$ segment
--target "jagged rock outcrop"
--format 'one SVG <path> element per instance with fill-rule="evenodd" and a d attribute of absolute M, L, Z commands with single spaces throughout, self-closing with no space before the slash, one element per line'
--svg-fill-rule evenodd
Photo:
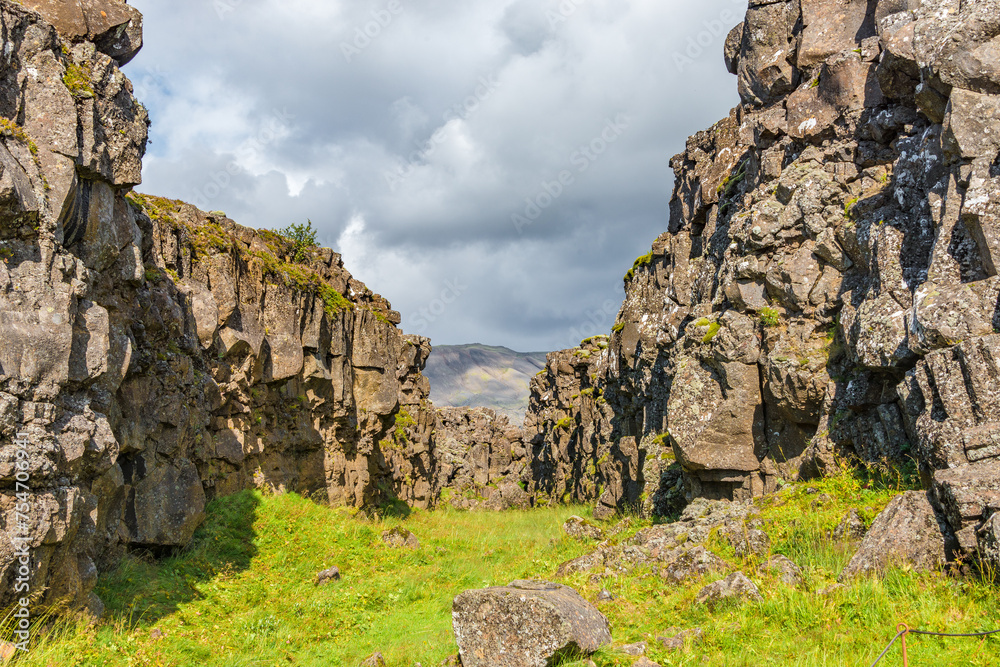
<path fill-rule="evenodd" d="M 561 453 L 574 446 L 596 464 L 600 493 L 587 480 L 575 484 L 574 499 L 598 498 L 602 512 L 638 505 L 655 512 L 676 481 L 668 473 L 676 457 L 687 498 L 745 499 L 774 490 L 777 480 L 822 475 L 836 457 L 853 456 L 870 462 L 915 460 L 965 552 L 994 553 L 997 502 L 992 497 L 1000 445 L 995 435 L 1000 408 L 1000 278 L 996 276 L 1000 234 L 1000 2 L 950 0 L 775 0 L 750 3 L 745 20 L 726 39 L 725 63 L 736 76 L 742 103 L 724 120 L 690 138 L 684 152 L 672 159 L 676 180 L 667 229 L 625 277 L 626 296 L 606 350 L 595 351 L 585 365 L 571 362 L 575 350 L 553 355 L 565 361 L 538 385 L 526 423 L 562 423 L 570 428 L 537 428 L 534 449 Z M 601 399 L 601 406 L 577 396 L 582 387 Z"/>
<path fill-rule="evenodd" d="M 751 2 L 746 19 L 726 40 L 726 62 L 737 75 L 742 104 L 728 118 L 689 139 L 686 151 L 673 159 L 676 183 L 668 229 L 626 275 L 626 297 L 607 350 L 588 368 L 589 381 L 611 408 L 595 418 L 569 401 L 546 406 L 600 434 L 595 450 L 605 442 L 632 453 L 622 488 L 636 483 L 647 497 L 657 493 L 656 475 L 636 474 L 640 463 L 659 456 L 664 438 L 682 466 L 687 495 L 741 499 L 773 490 L 775 480 L 820 473 L 838 451 L 876 462 L 916 454 L 929 481 L 936 470 L 996 459 L 1000 449 L 989 434 L 995 430 L 998 306 L 994 232 L 1000 212 L 998 3 L 938 0 L 854 2 Z M 619 507 L 634 502 L 635 491 L 605 498 Z"/>
<path fill-rule="evenodd" d="M 593 552 L 561 564 L 556 575 L 562 577 L 574 573 L 589 572 L 593 578 L 611 577 L 630 572 L 641 566 L 651 565 L 653 570 L 669 583 L 676 584 L 712 571 L 728 571 L 729 566 L 703 545 L 713 533 L 727 525 L 741 525 L 756 512 L 751 504 L 698 499 L 686 507 L 675 522 L 644 528 L 620 545 L 603 543 Z"/>
<path fill-rule="evenodd" d="M 581 342 L 580 347 L 549 354 L 545 370 L 532 381 L 529 409 L 524 428 L 524 438 L 533 448 L 535 496 L 565 502 L 597 502 L 595 517 L 605 518 L 627 508 L 664 515 L 679 510 L 682 504 L 680 469 L 673 451 L 665 437 L 652 438 L 641 451 L 634 435 L 619 435 L 638 431 L 634 419 L 623 420 L 605 394 L 607 384 L 601 381 L 607 362 L 608 336 L 598 336 Z"/>
<path fill-rule="evenodd" d="M 760 602 L 764 600 L 757 586 L 741 572 L 736 572 L 721 580 L 709 584 L 700 590 L 695 600 L 696 604 L 703 604 L 712 609 L 723 602 L 748 600 Z"/>
<path fill-rule="evenodd" d="M 149 117 L 119 69 L 141 46 L 141 15 L 120 0 L 0 2 L 5 48 L 0 64 L 0 582 L 9 593 L 20 542 L 32 551 L 31 589 L 44 605 L 95 603 L 90 594 L 98 568 L 110 567 L 129 547 L 158 551 L 187 544 L 212 497 L 252 487 L 294 490 L 329 502 L 360 507 L 395 502 L 430 507 L 446 489 L 462 506 L 509 507 L 596 500 L 598 517 L 627 509 L 671 515 L 684 497 L 743 501 L 774 489 L 778 480 L 822 474 L 839 454 L 876 462 L 916 457 L 936 507 L 963 553 L 997 561 L 1000 385 L 1000 0 L 755 0 L 724 46 L 727 65 L 737 76 L 742 103 L 727 118 L 693 137 L 672 163 L 677 177 L 666 230 L 625 276 L 626 297 L 611 334 L 553 354 L 532 384 L 531 402 L 522 432 L 485 411 L 433 411 L 421 369 L 430 351 L 428 340 L 401 334 L 389 304 L 350 276 L 335 252 L 307 247 L 177 202 L 129 194 L 139 182 Z M 30 512 L 19 518 L 18 476 L 30 480 Z"/>
<path fill-rule="evenodd" d="M 906 566 L 918 570 L 928 570 L 940 568 L 946 563 L 955 547 L 954 540 L 950 527 L 929 500 L 926 492 L 911 491 L 896 497 L 876 519 L 857 551 L 839 577 L 842 582 L 863 575 L 882 573 L 891 566 Z"/>
<path fill-rule="evenodd" d="M 596 364 L 607 345 L 607 337 L 597 337 L 583 342 L 579 348 L 549 354 L 545 368 L 532 379 L 529 406 L 524 425 L 524 440 L 531 447 L 535 494 L 559 502 L 586 502 L 598 497 L 603 486 L 622 477 L 607 474 L 616 466 L 622 465 L 623 460 L 612 460 L 608 425 L 614 416 L 595 383 Z M 625 470 L 624 478 L 633 479 L 636 471 Z"/>
<path fill-rule="evenodd" d="M 357 506 L 400 501 L 425 508 L 434 502 L 433 413 L 426 401 L 428 385 L 419 372 L 430 351 L 428 340 L 402 335 L 388 303 L 349 275 L 336 252 L 297 245 L 274 234 L 240 227 L 219 212 L 208 214 L 178 202 L 128 194 L 139 181 L 149 119 L 119 67 L 141 46 L 141 15 L 121 1 L 17 3 L 0 0 L 5 49 L 0 68 L 0 483 L 0 579 L 4 604 L 11 592 L 21 544 L 31 554 L 30 591 L 40 605 L 98 605 L 90 596 L 98 569 L 110 567 L 127 548 L 157 550 L 186 545 L 203 518 L 207 500 L 253 486 L 296 491 L 333 503 Z"/>
<path fill-rule="evenodd" d="M 483 508 L 496 510 L 530 507 L 531 463 L 520 428 L 513 426 L 507 416 L 485 408 L 441 408 L 436 411 L 434 442 L 437 463 L 435 489 L 448 503 L 464 509 Z"/>

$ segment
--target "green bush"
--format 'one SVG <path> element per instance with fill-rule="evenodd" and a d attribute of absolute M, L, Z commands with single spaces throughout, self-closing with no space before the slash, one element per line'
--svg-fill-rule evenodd
<path fill-rule="evenodd" d="M 777 327 L 780 323 L 780 315 L 777 310 L 770 308 L 763 308 L 758 312 L 758 316 L 762 324 L 766 327 Z"/>
<path fill-rule="evenodd" d="M 307 257 L 307 252 L 317 246 L 317 230 L 313 228 L 311 220 L 307 220 L 307 225 L 302 225 L 296 223 L 282 229 L 275 230 L 277 234 L 293 242 L 293 252 L 292 254 L 294 262 L 303 262 Z"/>

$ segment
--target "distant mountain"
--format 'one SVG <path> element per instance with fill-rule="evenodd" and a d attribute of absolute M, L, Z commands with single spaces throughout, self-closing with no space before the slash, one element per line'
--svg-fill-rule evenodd
<path fill-rule="evenodd" d="M 430 397 L 436 407 L 458 407 L 467 406 L 491 408 L 506 415 L 517 425 L 522 424 L 528 405 L 530 379 L 546 366 L 546 353 L 519 353 L 504 347 L 471 344 L 456 346 L 435 346 L 428 360 L 424 374 L 429 380 L 431 385 Z"/>

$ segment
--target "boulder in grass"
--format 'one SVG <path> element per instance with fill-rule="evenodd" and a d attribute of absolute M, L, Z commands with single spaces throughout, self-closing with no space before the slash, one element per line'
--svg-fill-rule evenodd
<path fill-rule="evenodd" d="M 594 606 L 569 587 L 542 581 L 519 580 L 506 586 L 466 591 L 455 598 L 453 605 L 453 627 L 463 667 L 545 667 L 561 657 L 569 655 L 589 655 L 612 642 L 608 621 Z"/>
<path fill-rule="evenodd" d="M 777 554 L 769 559 L 764 565 L 764 569 L 780 579 L 785 584 L 792 587 L 800 587 L 805 585 L 805 580 L 801 569 L 792 561 L 783 555 Z"/>
<path fill-rule="evenodd" d="M 676 628 L 671 628 L 662 635 L 655 638 L 666 650 L 683 651 L 688 640 L 693 644 L 701 644 L 704 640 L 704 631 L 700 628 L 696 628 L 680 631 Z"/>
<path fill-rule="evenodd" d="M 407 529 L 401 527 L 397 527 L 383 532 L 381 536 L 382 541 L 387 545 L 394 548 L 406 548 L 414 550 L 419 549 L 420 544 L 415 535 Z"/>
<path fill-rule="evenodd" d="M 660 559 L 667 562 L 660 570 L 660 576 L 670 582 L 676 584 L 681 584 L 694 578 L 703 576 L 711 572 L 722 572 L 728 569 L 726 563 L 720 558 L 702 546 L 696 546 L 690 549 L 678 548 L 661 554 Z"/>
<path fill-rule="evenodd" d="M 568 536 L 579 539 L 600 539 L 604 536 L 601 528 L 589 522 L 584 518 L 573 515 L 563 524 L 563 530 Z"/>
<path fill-rule="evenodd" d="M 867 531 L 864 522 L 856 508 L 852 508 L 835 529 L 833 533 L 833 538 L 837 540 L 854 541 L 862 539 Z"/>
<path fill-rule="evenodd" d="M 737 557 L 746 558 L 751 556 L 764 557 L 768 554 L 771 544 L 769 536 L 763 531 L 746 526 L 741 520 L 731 520 L 727 522 L 723 531 Z"/>
<path fill-rule="evenodd" d="M 657 663 L 644 656 L 632 663 L 632 667 L 659 667 L 661 666 Z"/>
<path fill-rule="evenodd" d="M 338 567 L 334 566 L 323 571 L 318 574 L 315 582 L 317 586 L 340 580 L 341 575 Z"/>
<path fill-rule="evenodd" d="M 725 601 L 732 600 L 742 601 L 746 600 L 761 601 L 762 597 L 756 585 L 741 572 L 736 572 L 722 580 L 717 581 L 704 587 L 697 595 L 696 603 L 707 605 L 710 609 Z"/>
<path fill-rule="evenodd" d="M 642 641 L 631 644 L 621 645 L 616 648 L 617 652 L 632 656 L 644 656 L 648 647 L 646 642 Z"/>
<path fill-rule="evenodd" d="M 926 492 L 910 491 L 894 498 L 882 513 L 877 517 L 852 558 L 839 577 L 841 583 L 862 575 L 881 575 L 891 566 L 907 566 L 917 570 L 933 570 L 941 567 L 946 563 L 954 538 L 948 523 L 933 507 Z"/>

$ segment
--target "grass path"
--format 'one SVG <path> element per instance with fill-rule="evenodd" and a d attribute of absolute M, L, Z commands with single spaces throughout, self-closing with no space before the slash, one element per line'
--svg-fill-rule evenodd
<path fill-rule="evenodd" d="M 102 576 L 96 589 L 109 609 L 100 624 L 63 623 L 17 664 L 24 667 L 119 666 L 355 666 L 375 650 L 382 652 L 390 667 L 433 666 L 456 653 L 451 630 L 451 600 L 464 589 L 505 584 L 517 578 L 551 578 L 560 563 L 590 551 L 595 546 L 564 537 L 560 526 L 570 514 L 585 514 L 585 508 L 563 507 L 498 514 L 443 510 L 375 520 L 316 505 L 295 495 L 269 496 L 246 492 L 212 502 L 192 545 L 180 555 L 156 562 L 131 557 L 115 572 Z M 721 540 L 710 538 L 709 546 L 760 585 L 764 602 L 709 611 L 692 603 L 699 589 L 715 575 L 680 588 L 669 586 L 646 568 L 627 576 L 596 581 L 581 573 L 563 581 L 591 599 L 603 585 L 617 598 L 600 604 L 618 642 L 649 641 L 649 656 L 662 665 L 777 666 L 869 665 L 902 620 L 914 627 L 962 631 L 1000 628 L 1000 592 L 991 585 L 934 574 L 893 571 L 883 581 L 867 580 L 822 596 L 814 592 L 832 586 L 851 553 L 850 547 L 831 540 L 827 535 L 851 506 L 870 521 L 897 491 L 847 473 L 759 501 L 764 528 L 772 537 L 772 551 L 790 556 L 805 569 L 809 590 L 793 590 L 756 569 L 757 561 L 737 559 Z M 1000 662 L 1000 640 L 938 639 L 911 638 L 910 665 L 994 665 Z M 705 642 L 677 653 L 664 651 L 652 638 L 671 627 L 704 629 Z M 380 542 L 381 531 L 402 524 L 421 539 L 418 551 L 390 549 Z M 313 584 L 316 573 L 332 565 L 340 567 L 343 580 L 320 588 Z M 601 667 L 630 665 L 633 659 L 607 651 L 594 658 Z M 631 529 L 614 539 L 621 541 L 649 522 L 633 520 Z M 901 664 L 895 648 L 884 665 Z"/>

